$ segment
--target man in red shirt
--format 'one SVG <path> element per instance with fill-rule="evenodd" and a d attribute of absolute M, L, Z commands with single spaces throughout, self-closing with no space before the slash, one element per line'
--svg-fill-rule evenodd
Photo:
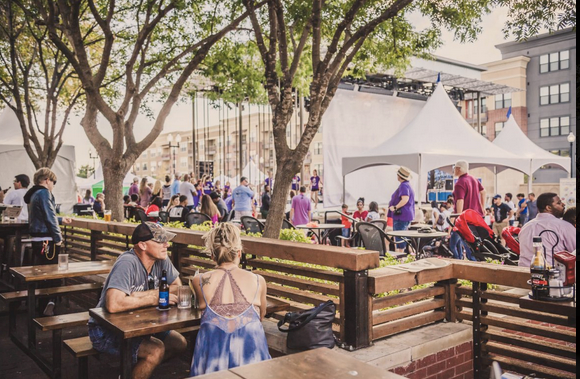
<path fill-rule="evenodd" d="M 469 169 L 469 164 L 465 161 L 458 161 L 454 167 L 454 176 L 459 177 L 454 187 L 453 196 L 455 203 L 455 213 L 459 214 L 468 209 L 472 209 L 479 213 L 483 218 L 484 212 L 483 212 L 486 194 L 484 188 L 480 182 L 468 173 Z"/>

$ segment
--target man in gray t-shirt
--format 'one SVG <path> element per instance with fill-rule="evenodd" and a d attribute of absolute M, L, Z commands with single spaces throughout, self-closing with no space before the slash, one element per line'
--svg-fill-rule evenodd
<path fill-rule="evenodd" d="M 173 265 L 167 255 L 168 242 L 176 235 L 167 231 L 158 224 L 147 222 L 136 227 L 132 236 L 133 249 L 122 254 L 115 263 L 105 282 L 97 307 L 102 307 L 111 313 L 121 312 L 139 308 L 158 305 L 159 287 L 163 269 L 167 274 L 167 281 L 170 285 L 170 304 L 175 305 L 177 301 L 176 290 L 182 283 L 179 277 L 179 273 Z M 132 377 L 149 377 L 155 368 L 164 360 L 186 350 L 187 342 L 183 336 L 175 331 L 170 331 L 139 339 L 134 338 L 132 344 L 133 370 Z M 89 335 L 95 349 L 100 352 L 119 356 L 121 343 L 119 337 L 97 323 L 94 319 L 90 318 L 89 323 Z"/>

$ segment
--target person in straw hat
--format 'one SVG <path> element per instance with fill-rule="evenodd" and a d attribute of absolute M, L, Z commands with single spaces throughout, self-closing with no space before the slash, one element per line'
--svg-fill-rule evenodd
<path fill-rule="evenodd" d="M 393 219 L 393 230 L 395 231 L 408 229 L 412 220 L 415 218 L 415 212 L 414 203 L 415 205 L 414 193 L 409 182 L 411 175 L 411 171 L 402 165 L 397 172 L 397 178 L 400 184 L 396 191 L 393 194 L 389 203 L 389 211 L 388 216 Z M 396 237 L 396 252 L 403 252 L 406 247 L 406 243 L 400 239 Z"/>

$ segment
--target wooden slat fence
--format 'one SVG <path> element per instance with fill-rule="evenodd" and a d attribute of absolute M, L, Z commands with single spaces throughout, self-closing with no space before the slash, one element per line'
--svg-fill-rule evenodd
<path fill-rule="evenodd" d="M 457 278 L 470 280 L 477 279 L 470 288 L 460 287 L 456 289 L 455 303 L 458 320 L 472 322 L 474 330 L 480 337 L 481 342 L 478 348 L 474 343 L 474 369 L 475 377 L 486 377 L 486 370 L 493 360 L 498 361 L 504 370 L 509 370 L 528 375 L 534 374 L 543 378 L 576 378 L 576 319 L 555 314 L 549 307 L 542 311 L 535 311 L 520 308 L 519 299 L 529 291 L 529 270 L 525 268 L 501 268 L 503 275 L 498 275 L 498 268 L 490 265 L 459 263 L 454 266 Z M 490 284 L 513 287 L 526 290 L 519 293 L 513 293 L 489 289 Z"/>

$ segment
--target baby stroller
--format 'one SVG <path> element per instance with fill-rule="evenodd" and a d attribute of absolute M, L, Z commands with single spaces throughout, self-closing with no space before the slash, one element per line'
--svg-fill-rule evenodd
<path fill-rule="evenodd" d="M 493 231 L 489 227 L 481 216 L 475 210 L 467 209 L 455 220 L 454 231 L 458 232 L 463 241 L 471 250 L 472 257 L 479 261 L 484 261 L 488 258 L 501 261 L 505 264 L 510 265 L 516 265 L 519 259 L 518 255 L 512 252 L 495 240 Z"/>
<path fill-rule="evenodd" d="M 518 237 L 521 230 L 521 228 L 512 226 L 507 226 L 502 231 L 502 237 L 505 241 L 508 248 L 513 252 L 519 256 L 520 254 L 520 245 Z"/>

